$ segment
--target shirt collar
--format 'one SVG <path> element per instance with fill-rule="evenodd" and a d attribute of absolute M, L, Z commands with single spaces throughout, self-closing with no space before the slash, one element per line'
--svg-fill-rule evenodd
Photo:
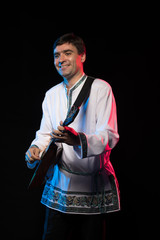
<path fill-rule="evenodd" d="M 74 91 L 86 78 L 87 76 L 83 73 L 82 77 L 70 88 L 70 92 Z M 63 81 L 64 85 L 66 91 L 67 93 L 67 87 L 65 81 L 64 83 Z"/>

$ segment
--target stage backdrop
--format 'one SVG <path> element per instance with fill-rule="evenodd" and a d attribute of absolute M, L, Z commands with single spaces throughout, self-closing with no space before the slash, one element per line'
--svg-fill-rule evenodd
<path fill-rule="evenodd" d="M 1 172 L 3 176 L 1 184 L 1 197 L 3 202 L 1 214 L 4 233 L 17 239 L 41 239 L 43 227 L 44 210 L 40 203 L 42 189 L 31 192 L 27 191 L 27 187 L 33 172 L 25 167 L 24 156 L 39 127 L 42 114 L 41 105 L 46 91 L 62 80 L 54 68 L 52 50 L 53 41 L 62 34 L 72 31 L 83 38 L 86 44 L 87 52 L 87 57 L 84 69 L 86 74 L 105 80 L 111 85 L 116 99 L 120 140 L 118 144 L 111 154 L 111 160 L 116 172 L 120 187 L 121 195 L 121 212 L 107 215 L 107 235 L 109 240 L 119 236 L 125 239 L 139 239 L 145 235 L 154 234 L 155 219 L 157 219 L 159 202 L 158 176 L 159 172 L 159 140 L 159 84 L 156 70 L 158 65 L 157 61 L 159 57 L 157 51 L 156 39 L 153 35 L 149 38 L 140 35 L 140 28 L 137 34 L 125 31 L 107 32 L 104 27 L 103 32 L 98 29 L 87 31 L 84 27 L 79 28 L 72 26 L 60 28 L 53 20 L 24 13 L 21 24 L 11 18 L 7 30 L 7 46 L 4 60 L 5 70 L 1 83 L 1 120 L 3 120 L 1 127 L 2 136 L 1 153 Z"/>

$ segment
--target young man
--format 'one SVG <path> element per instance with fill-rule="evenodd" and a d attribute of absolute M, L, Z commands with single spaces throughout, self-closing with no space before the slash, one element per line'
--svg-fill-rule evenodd
<path fill-rule="evenodd" d="M 92 84 L 90 94 L 87 100 L 83 103 L 77 116 L 73 122 L 67 127 L 62 126 L 68 112 L 75 101 L 83 86 L 87 78 L 83 71 L 83 65 L 86 59 L 86 50 L 83 40 L 79 37 L 72 34 L 65 34 L 56 41 L 53 48 L 54 54 L 54 63 L 58 73 L 63 77 L 63 82 L 53 87 L 46 93 L 43 104 L 43 115 L 39 132 L 37 131 L 35 139 L 26 153 L 26 159 L 28 167 L 33 168 L 40 159 L 40 155 L 46 148 L 53 137 L 58 147 L 63 149 L 61 157 L 58 163 L 50 168 L 47 175 L 47 179 L 42 196 L 41 202 L 46 206 L 46 217 L 44 227 L 43 239 L 66 239 L 68 235 L 74 239 L 102 239 L 104 223 L 104 213 L 120 210 L 119 191 L 115 173 L 109 158 L 112 149 L 117 144 L 119 137 L 117 130 L 116 104 L 111 87 L 107 82 L 99 79 L 95 79 Z"/>

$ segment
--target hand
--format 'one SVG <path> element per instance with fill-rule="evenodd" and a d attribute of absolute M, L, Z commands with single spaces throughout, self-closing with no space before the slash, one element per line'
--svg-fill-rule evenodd
<path fill-rule="evenodd" d="M 80 145 L 80 141 L 78 133 L 72 128 L 68 127 L 64 127 L 62 126 L 63 122 L 61 120 L 60 125 L 59 127 L 58 125 L 58 130 L 54 130 L 51 134 L 51 137 L 54 138 L 55 142 L 65 143 L 72 146 L 79 145 Z"/>
<path fill-rule="evenodd" d="M 39 153 L 40 153 L 40 149 L 36 147 L 32 146 L 34 147 L 31 146 L 28 150 L 25 155 L 25 160 L 29 162 L 30 163 L 32 163 L 37 160 L 40 160 Z"/>

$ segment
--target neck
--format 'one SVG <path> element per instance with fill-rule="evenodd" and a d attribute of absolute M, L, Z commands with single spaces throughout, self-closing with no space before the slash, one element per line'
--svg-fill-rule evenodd
<path fill-rule="evenodd" d="M 68 77 L 64 78 L 66 77 L 63 78 L 66 85 L 69 90 L 82 76 L 83 74 L 83 70 L 82 72 L 77 72 L 74 76 L 67 78 Z"/>

